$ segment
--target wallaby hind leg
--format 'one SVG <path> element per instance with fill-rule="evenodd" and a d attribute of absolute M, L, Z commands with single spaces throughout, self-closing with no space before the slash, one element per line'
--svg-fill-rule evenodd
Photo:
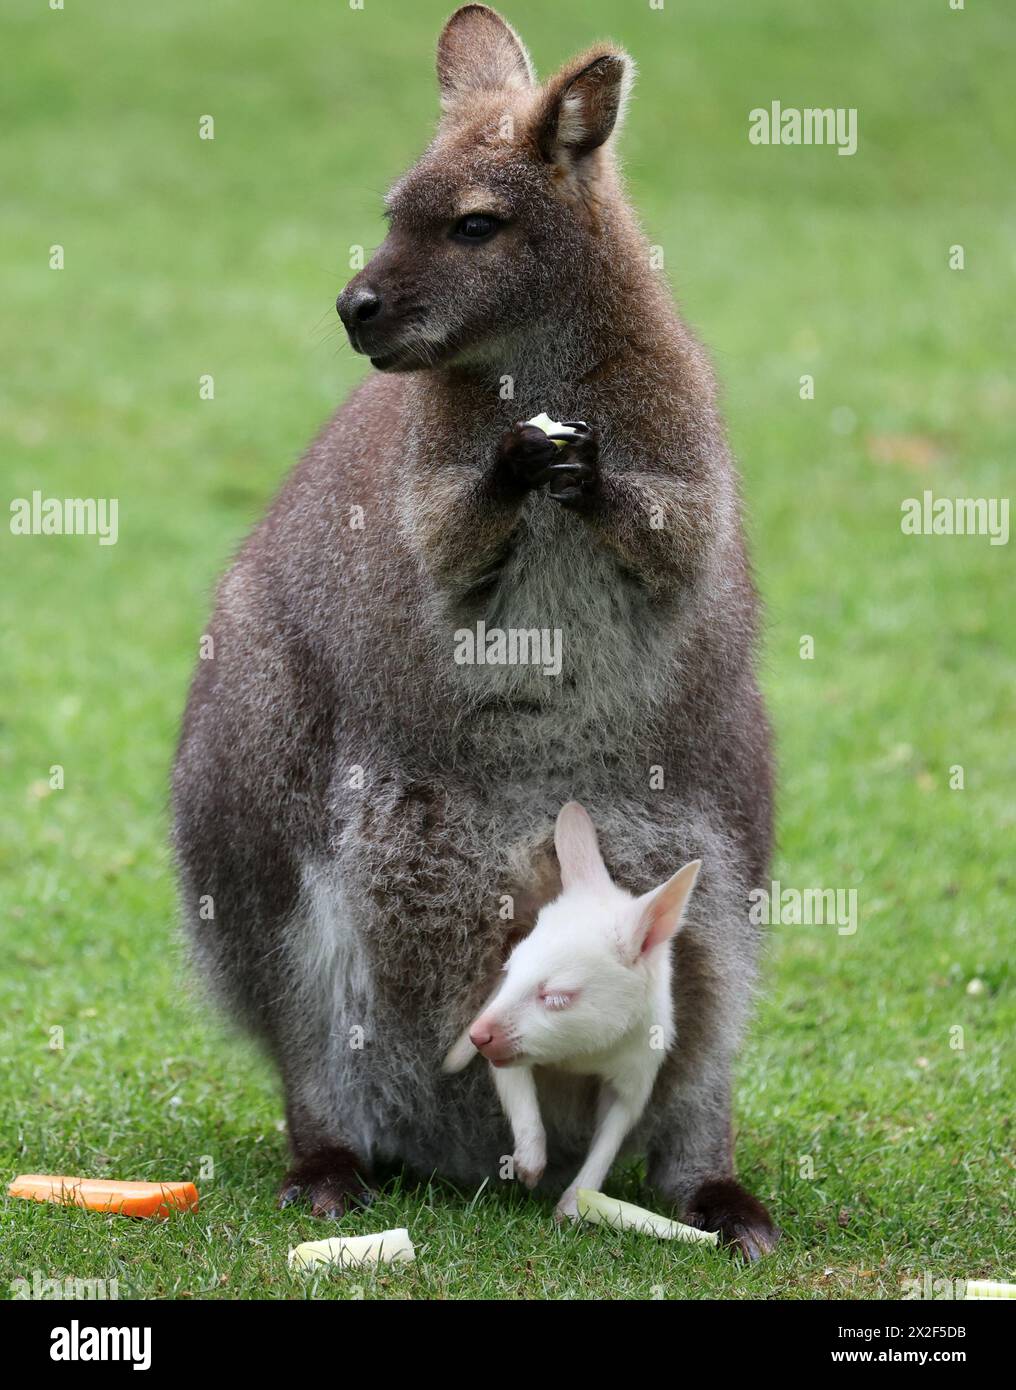
<path fill-rule="evenodd" d="M 717 1067 L 693 1081 L 688 1078 L 668 1097 L 664 1117 L 649 1149 L 648 1178 L 652 1186 L 675 1207 L 681 1219 L 704 1230 L 717 1231 L 721 1242 L 750 1262 L 773 1250 L 780 1233 L 763 1204 L 746 1191 L 734 1177 L 733 1152 L 731 1133 L 729 1066 Z"/>
<path fill-rule="evenodd" d="M 368 1205 L 373 1199 L 374 1191 L 368 1165 L 350 1146 L 327 1138 L 309 1119 L 301 1106 L 290 1102 L 287 1106 L 287 1122 L 292 1153 L 292 1162 L 279 1188 L 278 1206 L 284 1208 L 304 1199 L 310 1200 L 312 1216 L 339 1219 L 352 1206 Z"/>
<path fill-rule="evenodd" d="M 589 1151 L 580 1170 L 560 1199 L 555 1210 L 555 1220 L 576 1219 L 578 1215 L 577 1193 L 582 1189 L 600 1190 L 625 1139 L 639 1118 L 646 1098 L 646 1087 L 639 1091 L 636 1081 L 629 1089 L 617 1089 L 605 1082 L 599 1096 L 596 1126 Z"/>
<path fill-rule="evenodd" d="M 743 878 L 722 872 L 725 856 L 719 843 L 712 854 L 702 856 L 711 871 L 705 881 L 700 877 L 693 906 L 698 912 L 678 938 L 674 950 L 676 1044 L 662 1066 L 655 1094 L 656 1121 L 647 1146 L 649 1180 L 683 1220 L 719 1234 L 721 1242 L 751 1261 L 772 1250 L 780 1234 L 765 1209 L 735 1179 L 731 1115 L 733 1063 L 746 1025 L 759 944 L 754 926 L 747 919 Z"/>

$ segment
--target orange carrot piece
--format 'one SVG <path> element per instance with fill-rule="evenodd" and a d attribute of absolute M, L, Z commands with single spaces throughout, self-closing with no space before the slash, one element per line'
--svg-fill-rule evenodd
<path fill-rule="evenodd" d="M 104 1213 L 113 1212 L 130 1216 L 163 1219 L 167 1217 L 171 1209 L 194 1211 L 198 1210 L 198 1192 L 191 1182 L 156 1183 L 152 1182 L 110 1180 L 29 1174 L 17 1177 L 8 1188 L 9 1196 L 33 1200 L 75 1205 Z"/>

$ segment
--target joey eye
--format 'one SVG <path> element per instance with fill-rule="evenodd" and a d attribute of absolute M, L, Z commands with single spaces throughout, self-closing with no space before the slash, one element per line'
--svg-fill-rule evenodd
<path fill-rule="evenodd" d="M 541 990 L 539 996 L 544 1005 L 548 1010 L 559 1011 L 567 1008 L 574 1002 L 575 992 Z"/>
<path fill-rule="evenodd" d="M 455 224 L 452 231 L 452 235 L 455 239 L 473 242 L 485 240 L 494 234 L 502 225 L 501 220 L 491 215 L 475 213 L 460 218 Z"/>

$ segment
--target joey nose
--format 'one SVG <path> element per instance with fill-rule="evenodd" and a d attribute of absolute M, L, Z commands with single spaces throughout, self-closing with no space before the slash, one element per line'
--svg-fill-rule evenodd
<path fill-rule="evenodd" d="M 470 1040 L 481 1056 L 496 1066 L 505 1065 L 517 1056 L 515 1047 L 504 1023 L 495 1017 L 486 1017 L 482 1016 L 476 1019 L 469 1031 Z"/>
<path fill-rule="evenodd" d="M 337 311 L 347 331 L 351 333 L 354 329 L 376 317 L 381 312 L 382 302 L 380 295 L 368 285 L 352 285 L 347 287 L 339 297 L 336 304 Z"/>

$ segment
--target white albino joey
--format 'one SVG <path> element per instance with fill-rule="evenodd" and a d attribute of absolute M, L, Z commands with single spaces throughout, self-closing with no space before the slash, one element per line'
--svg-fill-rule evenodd
<path fill-rule="evenodd" d="M 557 1219 L 577 1216 L 576 1195 L 579 1188 L 600 1189 L 624 1140 L 640 1118 L 674 1034 L 670 944 L 681 923 L 701 862 L 690 862 L 660 886 L 636 898 L 613 882 L 600 855 L 595 828 L 583 806 L 572 800 L 559 811 L 554 840 L 561 869 L 562 893 L 540 911 L 532 932 L 513 949 L 492 998 L 444 1059 L 445 1071 L 460 1071 L 477 1052 L 489 1062 L 500 1100 L 513 1130 L 515 1174 L 531 1188 L 541 1179 L 546 1163 L 546 1140 L 533 1073 L 535 1065 L 598 1078 L 600 1083 L 594 1134 L 583 1167 L 557 1204 Z"/>

